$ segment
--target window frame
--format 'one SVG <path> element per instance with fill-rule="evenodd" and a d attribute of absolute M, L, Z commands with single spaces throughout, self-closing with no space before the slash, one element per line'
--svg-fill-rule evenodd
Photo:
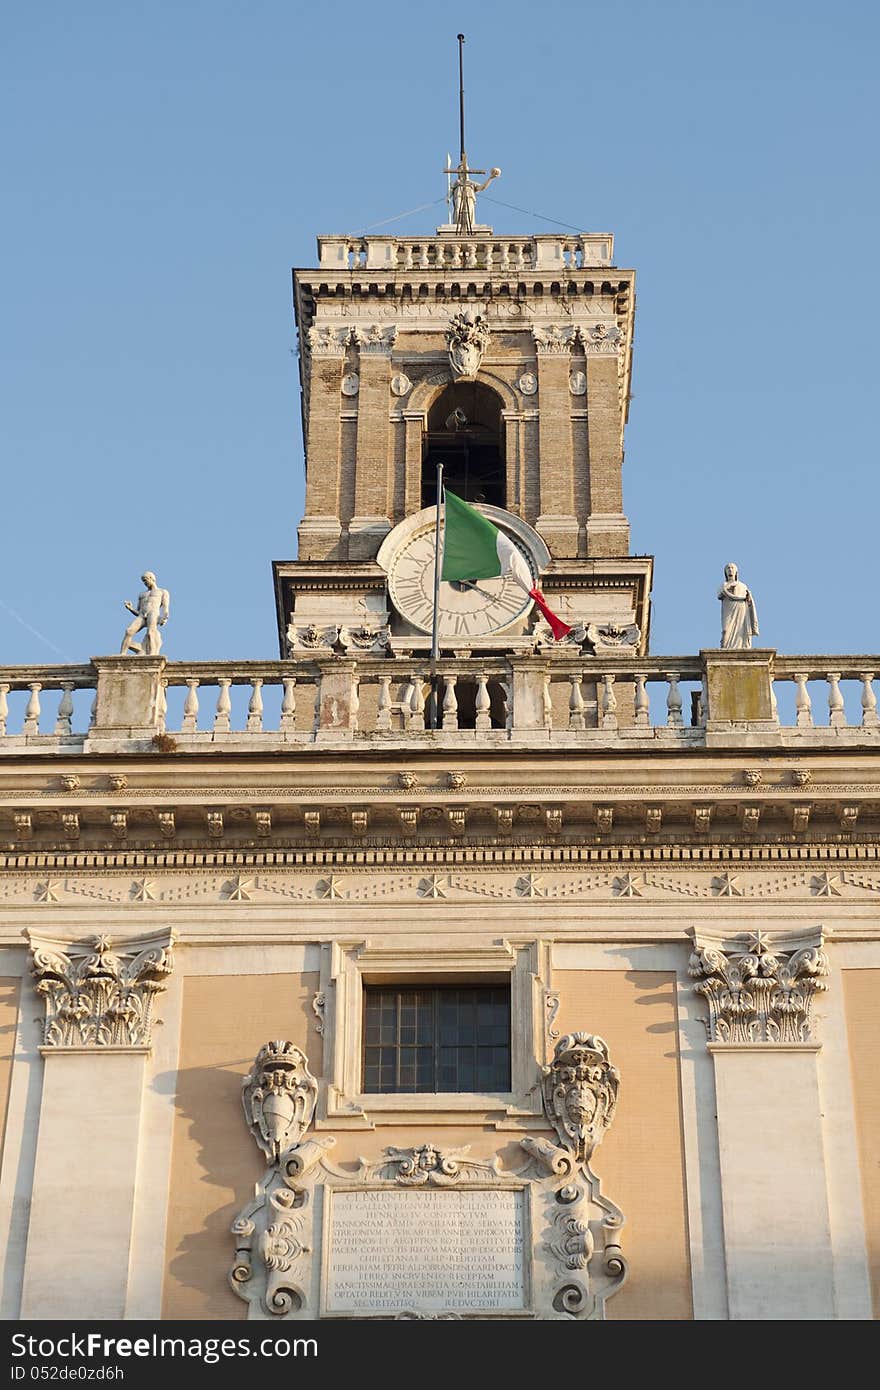
<path fill-rule="evenodd" d="M 328 1128 L 371 1128 L 375 1125 L 409 1121 L 422 1114 L 461 1116 L 520 1129 L 529 1116 L 544 1120 L 539 1077 L 548 1057 L 547 1000 L 551 990 L 549 943 L 533 939 L 519 942 L 500 940 L 483 946 L 442 948 L 433 936 L 396 948 L 374 945 L 369 940 L 338 940 L 322 945 L 321 989 L 324 999 L 324 1077 L 319 1098 L 317 1126 Z M 498 983 L 510 987 L 511 1090 L 504 1092 L 362 1092 L 364 983 L 398 985 L 404 987 Z"/>

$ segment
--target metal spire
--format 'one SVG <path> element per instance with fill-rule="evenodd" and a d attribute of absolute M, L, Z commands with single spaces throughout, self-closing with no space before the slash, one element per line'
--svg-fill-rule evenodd
<path fill-rule="evenodd" d="M 486 179 L 480 184 L 473 183 L 469 176 L 473 174 L 485 174 L 486 170 L 468 168 L 465 146 L 465 120 L 463 68 L 463 48 L 466 37 L 458 33 L 459 61 L 460 159 L 457 169 L 453 170 L 448 156 L 445 171 L 447 178 L 447 197 L 451 196 L 453 208 L 452 218 L 457 236 L 473 235 L 475 222 L 476 195 L 485 190 L 494 179 L 500 176 L 501 170 L 496 167 L 490 170 Z M 455 182 L 449 186 L 453 171 L 456 175 Z"/>

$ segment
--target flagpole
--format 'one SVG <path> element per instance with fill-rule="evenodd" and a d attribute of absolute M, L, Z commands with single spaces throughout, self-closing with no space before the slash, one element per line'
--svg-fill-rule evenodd
<path fill-rule="evenodd" d="M 443 493 L 442 488 L 443 462 L 437 462 L 436 470 L 435 562 L 430 679 L 431 684 L 429 718 L 429 728 L 436 730 L 439 725 L 439 708 L 437 666 L 439 655 L 439 600 L 442 562 L 441 551 L 441 513 Z"/>

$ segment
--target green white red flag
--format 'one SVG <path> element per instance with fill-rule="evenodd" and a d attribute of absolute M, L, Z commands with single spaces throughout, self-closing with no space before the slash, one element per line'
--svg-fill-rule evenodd
<path fill-rule="evenodd" d="M 548 606 L 540 589 L 536 587 L 525 557 L 509 537 L 480 512 L 444 488 L 444 503 L 445 521 L 441 578 L 445 581 L 464 581 L 507 576 L 528 593 L 549 624 L 555 640 L 561 639 L 572 630 Z"/>

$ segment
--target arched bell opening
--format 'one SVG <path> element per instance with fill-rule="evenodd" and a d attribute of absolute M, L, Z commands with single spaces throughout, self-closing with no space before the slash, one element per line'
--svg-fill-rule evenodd
<path fill-rule="evenodd" d="M 440 393 L 428 412 L 427 430 L 424 440 L 421 495 L 423 508 L 436 504 L 436 469 L 438 461 L 444 464 L 444 485 L 464 500 L 506 508 L 506 470 L 501 413 L 502 401 L 494 390 L 478 382 L 462 381 L 451 384 Z"/>

